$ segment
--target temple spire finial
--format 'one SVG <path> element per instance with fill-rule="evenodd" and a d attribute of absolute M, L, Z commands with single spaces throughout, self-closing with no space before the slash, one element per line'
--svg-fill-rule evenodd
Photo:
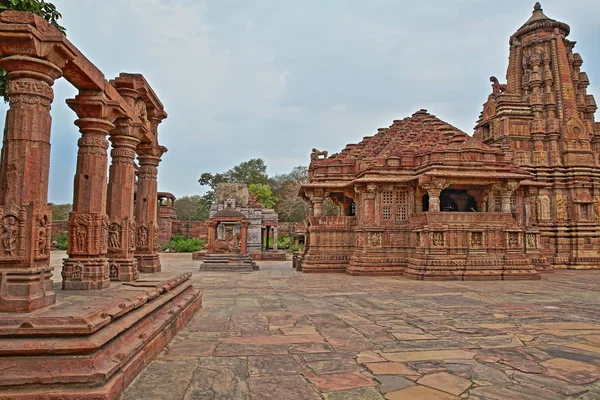
<path fill-rule="evenodd" d="M 532 16 L 529 19 L 525 24 L 526 25 L 530 23 L 531 23 L 542 20 L 550 20 L 543 12 L 543 10 L 540 3 L 536 2 L 533 8 Z"/>

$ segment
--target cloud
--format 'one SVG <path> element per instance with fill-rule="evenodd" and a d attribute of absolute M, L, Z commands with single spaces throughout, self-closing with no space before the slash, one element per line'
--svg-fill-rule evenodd
<path fill-rule="evenodd" d="M 507 68 L 508 38 L 529 17 L 534 1 L 510 0 L 500 3 L 494 0 L 429 1 L 357 0 L 304 0 L 289 2 L 270 0 L 131 0 L 127 1 L 55 0 L 71 41 L 111 79 L 121 72 L 140 72 L 146 77 L 164 104 L 169 116 L 159 128 L 160 141 L 169 148 L 159 168 L 159 189 L 179 196 L 200 193 L 197 179 L 202 172 L 220 172 L 250 158 L 263 157 L 271 174 L 287 172 L 297 165 L 308 165 L 310 150 L 314 147 L 333 153 L 354 142 L 423 108 L 469 133 L 489 92 L 489 75 L 504 76 Z M 76 117 L 63 101 L 77 93 L 64 80 L 57 82 L 53 118 L 50 201 L 61 203 L 71 202 L 78 133 L 73 123 Z M 600 33 L 598 0 L 563 1 L 544 0 L 544 13 L 572 25 L 571 39 L 579 41 L 576 48 L 581 54 L 592 85 L 600 80 L 600 56 L 596 44 Z"/>

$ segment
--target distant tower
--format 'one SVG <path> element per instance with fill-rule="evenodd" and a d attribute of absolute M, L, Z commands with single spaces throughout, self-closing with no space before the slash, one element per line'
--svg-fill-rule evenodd
<path fill-rule="evenodd" d="M 514 161 L 535 175 L 540 188 L 531 191 L 524 205 L 530 224 L 538 226 L 541 231 L 545 254 L 555 267 L 580 268 L 600 268 L 600 123 L 594 122 L 594 114 L 597 109 L 594 97 L 586 92 L 589 82 L 586 73 L 580 71 L 582 57 L 573 51 L 576 42 L 567 39 L 570 29 L 567 24 L 551 19 L 544 14 L 540 5 L 536 2 L 531 18 L 510 37 L 510 50 L 506 84 L 501 84 L 492 76 L 492 90 L 475 128 L 475 136 L 488 144 L 512 152 Z"/>

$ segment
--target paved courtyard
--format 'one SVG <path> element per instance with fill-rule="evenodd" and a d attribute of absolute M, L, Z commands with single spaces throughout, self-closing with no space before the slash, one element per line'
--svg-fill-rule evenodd
<path fill-rule="evenodd" d="M 498 282 L 420 282 L 397 277 L 353 277 L 340 274 L 304 274 L 293 271 L 289 262 L 261 262 L 261 271 L 248 274 L 201 272 L 189 254 L 161 254 L 164 270 L 192 271 L 195 285 L 203 290 L 203 306 L 153 363 L 145 369 L 124 393 L 123 400 L 144 399 L 278 399 L 290 400 L 321 399 L 335 400 L 348 399 L 600 399 L 600 271 L 561 271 L 543 276 L 542 281 Z M 61 254 L 54 253 L 56 267 Z"/>

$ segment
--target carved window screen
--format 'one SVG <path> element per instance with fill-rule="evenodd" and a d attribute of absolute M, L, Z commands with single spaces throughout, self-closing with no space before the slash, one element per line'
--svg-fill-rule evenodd
<path fill-rule="evenodd" d="M 402 220 L 406 220 L 408 215 L 408 192 L 404 190 L 397 190 L 396 193 L 395 204 L 396 202 L 396 220 L 398 221 Z"/>
<path fill-rule="evenodd" d="M 516 213 L 516 195 L 514 192 L 511 194 L 510 201 L 510 205 L 511 211 L 512 213 Z"/>
<path fill-rule="evenodd" d="M 381 192 L 382 214 L 382 219 L 385 221 L 390 221 L 394 220 L 399 221 L 406 220 L 408 216 L 408 191 L 404 190 L 389 190 Z"/>
<path fill-rule="evenodd" d="M 392 220 L 393 192 L 388 190 L 389 191 L 384 191 L 381 193 L 382 211 L 382 219 L 386 221 Z"/>
<path fill-rule="evenodd" d="M 382 207 L 382 214 L 383 220 L 391 220 L 391 208 L 389 207 Z"/>
<path fill-rule="evenodd" d="M 393 192 L 391 191 L 383 191 L 381 197 L 382 195 L 382 203 L 385 204 L 393 204 Z"/>
<path fill-rule="evenodd" d="M 501 199 L 499 193 L 494 193 L 493 200 L 493 212 L 500 212 L 501 210 Z"/>

